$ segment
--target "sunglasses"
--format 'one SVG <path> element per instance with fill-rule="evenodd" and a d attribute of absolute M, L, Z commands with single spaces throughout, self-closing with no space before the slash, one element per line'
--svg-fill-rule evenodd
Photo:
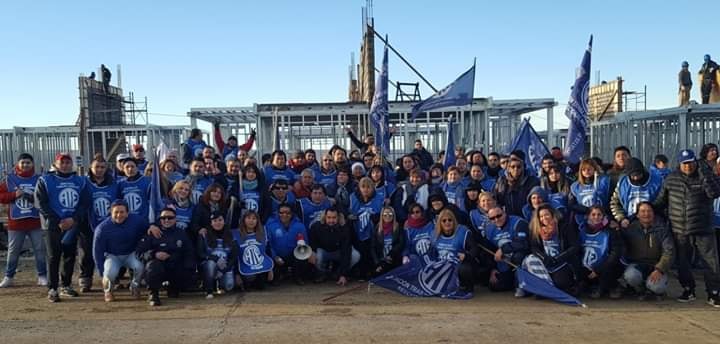
<path fill-rule="evenodd" d="M 273 190 L 288 190 L 288 187 L 274 187 Z"/>
<path fill-rule="evenodd" d="M 450 223 L 454 222 L 453 220 L 449 218 L 444 218 L 446 219 L 442 219 L 441 222 L 444 223 Z"/>
<path fill-rule="evenodd" d="M 393 214 L 391 213 L 384 213 L 381 215 L 386 216 L 393 216 Z"/>
<path fill-rule="evenodd" d="M 500 214 L 492 217 L 488 217 L 489 220 L 491 221 L 495 221 L 503 217 L 503 214 Z"/>
<path fill-rule="evenodd" d="M 323 159 L 324 162 L 331 162 L 334 160 L 328 159 Z"/>
<path fill-rule="evenodd" d="M 162 221 L 163 220 L 172 220 L 176 218 L 175 216 L 162 216 L 158 218 Z"/>

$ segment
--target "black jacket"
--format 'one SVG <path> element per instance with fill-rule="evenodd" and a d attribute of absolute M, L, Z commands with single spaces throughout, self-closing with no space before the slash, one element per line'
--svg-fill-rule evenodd
<path fill-rule="evenodd" d="M 176 227 L 162 230 L 162 236 L 158 239 L 149 234 L 143 237 L 138 244 L 136 251 L 137 255 L 146 263 L 157 258 L 154 255 L 158 252 L 167 252 L 171 257 L 164 263 L 174 266 L 182 265 L 183 268 L 192 269 L 195 267 L 194 248 L 185 231 Z"/>
<path fill-rule="evenodd" d="M 558 255 L 554 257 L 547 255 L 544 246 L 542 239 L 538 236 L 531 234 L 530 245 L 530 249 L 531 253 L 541 258 L 547 269 L 551 271 L 562 264 L 567 263 L 576 272 L 580 265 L 579 256 L 581 249 L 578 232 L 576 228 L 571 225 L 571 221 L 561 221 L 558 225 L 558 238 L 560 246 L 560 251 Z"/>
<path fill-rule="evenodd" d="M 501 176 L 496 183 L 494 193 L 495 193 L 498 205 L 505 208 L 505 212 L 510 215 L 523 216 L 522 210 L 527 201 L 530 190 L 534 187 L 539 185 L 539 181 L 537 177 L 525 174 L 517 184 L 511 186 L 508 181 L 506 176 Z"/>
<path fill-rule="evenodd" d="M 713 233 L 712 221 L 713 215 L 713 200 L 720 196 L 720 178 L 714 174 L 705 163 L 699 161 L 697 170 L 692 175 L 686 175 L 677 170 L 670 174 L 665 180 L 661 190 L 654 203 L 656 208 L 662 211 L 666 209 L 666 213 L 674 233 L 682 234 Z"/>
<path fill-rule="evenodd" d="M 353 233 L 348 224 L 342 225 L 338 224 L 333 226 L 320 222 L 315 222 L 310 228 L 308 233 L 310 245 L 315 252 L 318 249 L 322 249 L 328 252 L 335 252 L 340 251 L 341 256 L 338 271 L 339 275 L 343 276 L 347 276 L 350 268 L 352 249 L 352 239 Z"/>
<path fill-rule="evenodd" d="M 216 231 L 209 227 L 207 235 L 204 239 L 198 240 L 196 247 L 196 252 L 198 261 L 212 260 L 216 262 L 219 257 L 211 254 L 212 250 L 217 247 L 217 239 L 223 239 L 223 246 L 230 249 L 227 259 L 227 271 L 230 271 L 236 265 L 238 256 L 238 247 L 232 236 L 230 230 L 226 228 L 219 232 Z"/>
<path fill-rule="evenodd" d="M 392 238 L 391 251 L 386 255 L 392 259 L 392 265 L 399 265 L 402 261 L 402 253 L 405 247 L 405 233 L 403 227 L 399 226 L 398 230 L 393 233 Z M 380 264 L 384 261 L 384 239 L 383 234 L 375 230 L 371 244 L 372 250 L 371 250 L 373 261 L 376 266 Z"/>
<path fill-rule="evenodd" d="M 212 213 L 210 206 L 201 201 L 194 209 L 191 221 L 189 227 L 189 237 L 193 243 L 197 243 L 199 229 L 206 228 L 209 232 L 211 229 L 210 223 L 211 223 L 210 217 Z M 239 202 L 236 202 L 234 207 L 231 221 L 229 225 L 232 228 L 237 228 L 241 211 Z M 221 212 L 225 218 L 229 212 L 229 204 L 225 206 L 221 206 L 220 212 Z M 227 225 L 227 217 L 225 220 Z"/>
<path fill-rule="evenodd" d="M 35 202 L 35 206 L 38 210 L 40 215 L 42 228 L 44 229 L 59 230 L 59 223 L 61 219 L 50 206 L 50 196 L 43 178 L 39 178 L 36 187 L 34 196 Z M 82 221 L 87 218 L 87 211 L 83 210 L 88 208 L 88 196 L 82 189 L 79 195 L 79 199 L 77 209 L 72 217 L 75 224 L 77 226 L 81 225 Z M 64 174 L 58 171 L 47 172 L 61 177 L 66 178 L 76 174 L 75 172 Z"/>
<path fill-rule="evenodd" d="M 414 149 L 412 153 L 413 154 L 418 157 L 419 163 L 422 170 L 429 170 L 432 165 L 433 165 L 434 161 L 433 157 L 424 147 L 421 149 Z"/>

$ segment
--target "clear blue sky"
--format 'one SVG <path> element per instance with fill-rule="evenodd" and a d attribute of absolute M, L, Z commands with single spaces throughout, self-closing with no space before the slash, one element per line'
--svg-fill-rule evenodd
<path fill-rule="evenodd" d="M 88 74 L 103 62 L 113 68 L 121 63 L 124 89 L 149 98 L 150 113 L 183 115 L 192 107 L 215 106 L 245 106 L 265 102 L 304 101 L 345 101 L 347 96 L 347 74 L 350 52 L 358 52 L 361 36 L 361 0 L 307 1 L 33 1 L 7 0 L 0 7 L 0 127 L 73 124 L 78 112 L 77 75 Z M 607 81 L 621 74 L 626 81 L 626 89 L 638 90 L 647 84 L 650 109 L 676 105 L 677 75 L 682 60 L 688 60 L 695 74 L 705 53 L 720 55 L 720 49 L 711 52 L 711 35 L 718 30 L 701 23 L 708 1 L 665 2 L 661 1 L 468 1 L 375 0 L 374 13 L 377 31 L 388 34 L 392 43 L 439 89 L 470 66 L 477 56 L 476 95 L 497 98 L 555 98 L 561 105 L 555 110 L 557 126 L 568 123 L 563 114 L 574 75 L 591 32 L 595 35 L 592 65 L 594 84 L 597 69 Z M 420 80 L 396 58 L 390 56 L 390 80 L 416 81 Z M 189 124 L 188 118 L 151 115 L 151 122 Z M 424 98 L 432 94 L 426 86 L 421 91 Z M 693 88 L 693 98 L 697 98 L 697 87 Z"/>

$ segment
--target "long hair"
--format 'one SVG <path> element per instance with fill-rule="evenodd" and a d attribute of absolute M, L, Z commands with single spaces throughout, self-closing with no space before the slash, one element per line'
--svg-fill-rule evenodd
<path fill-rule="evenodd" d="M 561 217 L 560 213 L 555 210 L 551 205 L 547 203 L 543 203 L 534 211 L 530 223 L 530 232 L 532 238 L 536 240 L 540 240 L 540 231 L 543 225 L 540 222 L 540 212 L 547 209 L 555 220 L 558 227 L 555 231 L 559 231 Z"/>
<path fill-rule="evenodd" d="M 221 193 L 221 198 L 218 204 L 222 207 L 226 206 L 227 198 L 226 193 L 224 188 L 218 184 L 214 183 L 207 187 L 201 198 L 201 202 L 206 205 L 210 205 L 210 195 L 212 191 L 219 190 Z"/>
<path fill-rule="evenodd" d="M 365 177 L 361 178 L 358 184 L 358 197 L 364 201 L 368 201 L 374 197 L 375 193 L 375 184 L 370 177 Z M 371 195 L 367 200 L 365 199 L 360 190 L 360 188 L 364 186 L 371 189 L 372 190 Z"/>
<path fill-rule="evenodd" d="M 570 193 L 570 183 L 567 178 L 564 172 L 560 166 L 555 164 L 550 167 L 550 170 L 554 171 L 560 176 L 557 182 L 557 186 L 558 192 L 566 194 L 566 195 Z M 550 190 L 550 184 L 551 182 L 548 174 L 547 174 L 541 178 L 541 186 L 545 189 Z"/>
<path fill-rule="evenodd" d="M 381 209 L 380 215 L 380 219 L 378 222 L 377 229 L 377 233 L 382 236 L 383 230 L 383 215 L 381 215 L 387 211 L 388 211 L 393 214 L 392 215 L 392 232 L 395 233 L 400 229 L 399 225 L 397 221 L 396 214 L 393 208 L 389 206 L 386 206 Z"/>
<path fill-rule="evenodd" d="M 192 188 L 191 183 L 185 180 L 178 180 L 173 186 L 168 193 L 169 197 L 174 200 L 176 198 L 178 189 L 182 186 L 187 186 L 187 187 L 190 192 L 188 195 L 187 199 L 188 199 L 192 198 L 191 197 Z"/>
<path fill-rule="evenodd" d="M 577 181 L 581 184 L 586 185 L 590 182 L 582 175 L 582 172 L 583 168 L 588 167 L 592 167 L 595 171 L 594 178 L 597 178 L 598 174 L 602 171 L 600 167 L 593 159 L 587 158 L 588 159 L 583 159 L 580 164 L 577 172 L 578 176 Z"/>
<path fill-rule="evenodd" d="M 439 214 L 437 218 L 437 221 L 435 225 L 435 233 L 434 233 L 436 238 L 440 236 L 442 233 L 442 223 L 443 219 L 449 218 L 453 221 L 454 227 L 454 232 L 457 230 L 458 222 L 456 217 L 454 213 L 449 209 L 443 209 Z"/>
<path fill-rule="evenodd" d="M 493 208 L 497 205 L 497 201 L 494 196 L 491 192 L 482 192 L 478 195 L 477 204 L 477 209 L 479 209 L 482 213 L 486 213 L 486 211 L 481 208 L 480 205 L 481 200 L 485 198 L 492 200 L 492 205 L 488 210 Z"/>
<path fill-rule="evenodd" d="M 261 222 L 258 213 L 252 210 L 248 210 L 243 213 L 239 225 L 239 230 L 242 239 L 246 238 L 248 234 L 251 234 L 245 224 L 245 218 L 252 216 L 256 218 L 257 222 L 256 228 L 254 230 L 256 237 L 259 242 L 264 242 L 266 238 L 264 227 Z"/>

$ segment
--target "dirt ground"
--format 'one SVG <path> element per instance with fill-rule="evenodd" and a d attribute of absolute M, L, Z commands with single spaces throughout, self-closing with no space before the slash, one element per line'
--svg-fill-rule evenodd
<path fill-rule="evenodd" d="M 408 298 L 376 287 L 353 292 L 324 304 L 321 300 L 341 290 L 331 283 L 298 287 L 293 284 L 283 284 L 261 292 L 233 293 L 207 300 L 200 293 L 186 294 L 175 300 L 164 299 L 164 306 L 152 308 L 144 301 L 131 300 L 127 290 L 117 291 L 115 303 L 105 303 L 97 290 L 76 298 L 64 298 L 61 303 L 51 304 L 46 300 L 46 289 L 34 286 L 35 278 L 31 260 L 24 258 L 13 289 L 0 289 L 0 335 L 3 343 L 229 343 L 323 343 L 327 342 L 384 343 L 424 343 L 487 342 L 520 343 L 581 343 L 588 342 L 609 343 L 720 343 L 720 311 L 704 304 L 704 292 L 694 304 L 680 304 L 670 298 L 663 301 L 638 301 L 632 298 L 621 301 L 585 300 L 589 308 L 572 307 L 532 298 L 515 300 L 511 293 L 494 294 L 479 288 L 473 299 L 465 301 Z M 673 280 L 673 295 L 679 290 L 677 283 Z"/>

